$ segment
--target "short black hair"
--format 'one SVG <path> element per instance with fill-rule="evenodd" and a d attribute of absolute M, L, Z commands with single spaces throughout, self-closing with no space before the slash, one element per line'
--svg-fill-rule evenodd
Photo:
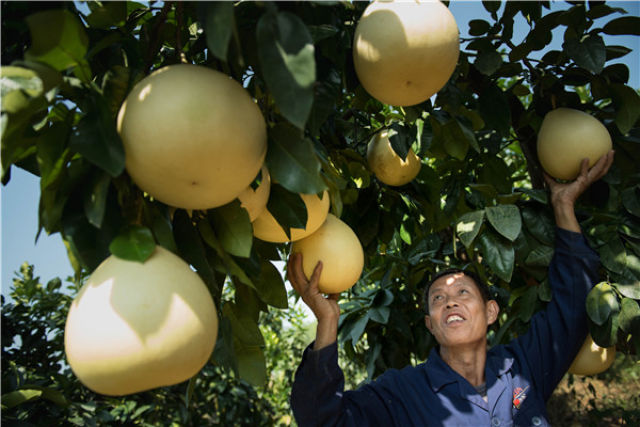
<path fill-rule="evenodd" d="M 445 276 L 461 273 L 469 277 L 473 280 L 480 292 L 485 302 L 493 299 L 488 286 L 473 271 L 467 270 L 460 268 L 449 268 L 444 270 L 437 272 L 431 276 L 424 289 L 423 294 L 423 305 L 426 314 L 429 314 L 429 300 L 428 296 L 430 288 L 436 280 Z"/>

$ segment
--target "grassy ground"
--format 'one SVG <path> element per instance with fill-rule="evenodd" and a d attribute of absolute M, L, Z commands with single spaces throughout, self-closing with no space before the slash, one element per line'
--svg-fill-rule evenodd
<path fill-rule="evenodd" d="M 549 412 L 551 425 L 561 426 L 640 426 L 640 360 L 619 355 L 614 364 L 607 372 L 591 377 L 585 377 L 566 375 L 562 382 L 549 400 L 547 407 Z"/>

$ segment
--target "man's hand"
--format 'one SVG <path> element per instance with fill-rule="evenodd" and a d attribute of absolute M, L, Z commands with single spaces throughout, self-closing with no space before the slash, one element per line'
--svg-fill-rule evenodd
<path fill-rule="evenodd" d="M 318 320 L 315 345 L 313 349 L 318 350 L 331 344 L 337 340 L 337 330 L 340 311 L 338 303 L 339 294 L 331 294 L 326 297 L 321 293 L 318 287 L 319 280 L 322 269 L 322 263 L 318 262 L 312 274 L 311 278 L 307 278 L 302 268 L 302 254 L 296 253 L 290 255 L 288 263 L 287 274 L 288 279 L 295 290 L 302 298 L 304 302 L 311 310 Z"/>
<path fill-rule="evenodd" d="M 562 228 L 576 232 L 580 232 L 580 228 L 577 220 L 575 217 L 574 206 L 576 201 L 585 190 L 592 184 L 604 176 L 608 171 L 613 162 L 615 152 L 611 150 L 597 161 L 590 170 L 588 166 L 588 159 L 583 159 L 581 166 L 581 171 L 577 178 L 573 181 L 568 183 L 561 183 L 545 173 L 544 177 L 550 190 L 551 196 L 551 200 L 557 225 Z"/>

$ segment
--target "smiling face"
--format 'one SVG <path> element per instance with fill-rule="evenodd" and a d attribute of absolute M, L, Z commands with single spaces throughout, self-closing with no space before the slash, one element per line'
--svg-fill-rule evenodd
<path fill-rule="evenodd" d="M 497 303 L 492 300 L 486 301 L 472 278 L 462 273 L 455 273 L 438 278 L 429 288 L 428 301 L 429 314 L 425 316 L 425 322 L 427 327 L 442 347 L 447 347 L 486 342 L 487 327 L 496 320 L 499 311 Z"/>

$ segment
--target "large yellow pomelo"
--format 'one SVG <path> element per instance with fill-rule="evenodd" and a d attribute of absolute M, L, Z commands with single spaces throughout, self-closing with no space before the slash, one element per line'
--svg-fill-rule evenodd
<path fill-rule="evenodd" d="M 305 275 L 310 278 L 318 261 L 322 261 L 323 267 L 319 280 L 319 290 L 324 293 L 339 293 L 353 286 L 361 276 L 364 264 L 364 255 L 362 246 L 357 236 L 348 225 L 330 213 L 322 226 L 311 235 L 293 243 L 291 253 L 302 253 L 302 265 Z"/>
<path fill-rule="evenodd" d="M 589 167 L 593 166 L 597 160 L 611 150 L 612 146 L 611 136 L 603 124 L 591 115 L 579 110 L 567 108 L 557 108 L 547 113 L 544 118 L 538 134 L 537 145 L 538 158 L 544 170 L 550 175 L 559 179 L 570 180 L 575 179 L 580 172 L 581 161 L 585 158 L 589 158 Z"/>
<path fill-rule="evenodd" d="M 569 368 L 570 373 L 578 375 L 594 375 L 605 371 L 611 366 L 615 359 L 616 353 L 615 346 L 604 348 L 597 345 L 589 335 L 583 344 L 576 357 Z"/>
<path fill-rule="evenodd" d="M 412 0 L 391 2 L 385 1 L 376 1 L 366 8 L 356 27 L 353 45 L 353 54 L 355 70 L 362 85 L 373 97 L 384 103 L 399 106 L 406 106 L 418 104 L 430 98 L 444 86 L 454 71 L 459 55 L 459 33 L 455 19 L 447 7 L 437 0 L 425 1 Z"/>
<path fill-rule="evenodd" d="M 155 251 L 144 264 L 110 256 L 92 274 L 71 305 L 65 325 L 65 350 L 68 363 L 81 382 L 95 392 L 107 395 L 125 395 L 185 381 L 197 373 L 207 363 L 216 342 L 218 322 L 215 306 L 204 282 L 182 259 L 158 245 Z"/>
<path fill-rule="evenodd" d="M 307 221 L 305 229 L 295 228 L 290 228 L 291 239 L 288 238 L 284 230 L 278 223 L 267 208 L 253 222 L 253 235 L 264 241 L 280 243 L 299 240 L 309 235 L 318 229 L 322 225 L 326 218 L 329 210 L 330 202 L 328 193 L 325 189 L 321 198 L 314 194 L 300 194 L 301 197 L 307 209 Z"/>
<path fill-rule="evenodd" d="M 187 209 L 207 209 L 223 205 L 235 199 L 255 178 L 263 163 L 266 153 L 266 124 L 259 108 L 242 86 L 225 74 L 203 66 L 180 64 L 161 68 L 140 81 L 127 97 L 118 114 L 117 127 L 125 148 L 127 170 L 137 185 L 153 197 L 169 205 Z"/>
<path fill-rule="evenodd" d="M 247 210 L 249 217 L 252 222 L 265 210 L 269 198 L 271 182 L 269 173 L 266 165 L 263 165 L 261 171 L 261 182 L 255 190 L 249 185 L 238 197 L 242 207 Z"/>
<path fill-rule="evenodd" d="M 388 185 L 395 186 L 401 186 L 413 180 L 417 175 L 421 168 L 421 163 L 420 159 L 411 148 L 409 151 L 406 160 L 402 160 L 393 149 L 389 140 L 387 130 L 383 130 L 372 137 L 368 145 L 367 152 L 367 160 L 370 168 L 379 180 Z"/>

